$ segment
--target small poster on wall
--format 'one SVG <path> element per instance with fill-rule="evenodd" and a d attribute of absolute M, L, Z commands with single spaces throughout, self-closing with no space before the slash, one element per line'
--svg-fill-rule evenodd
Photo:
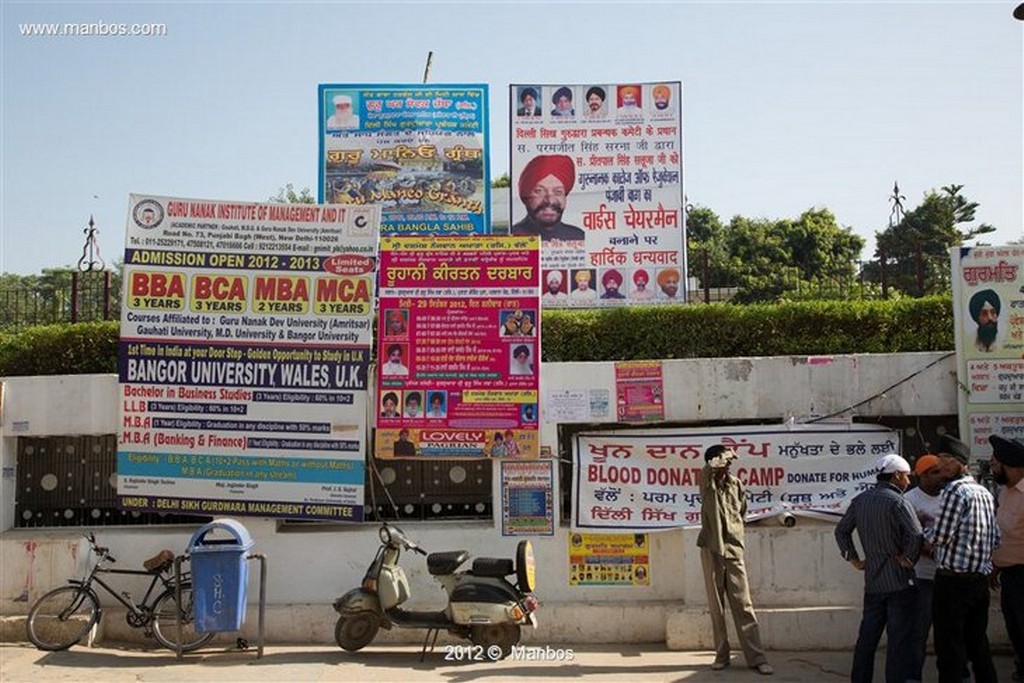
<path fill-rule="evenodd" d="M 504 460 L 501 465 L 502 536 L 554 535 L 554 461 L 548 460 L 514 462 Z"/>
<path fill-rule="evenodd" d="M 643 533 L 624 534 L 570 533 L 569 538 L 570 586 L 597 585 L 650 585 L 650 565 L 649 536 Z"/>
<path fill-rule="evenodd" d="M 659 422 L 664 420 L 664 389 L 661 360 L 641 361 L 619 362 L 615 364 L 617 416 L 618 422 Z"/>

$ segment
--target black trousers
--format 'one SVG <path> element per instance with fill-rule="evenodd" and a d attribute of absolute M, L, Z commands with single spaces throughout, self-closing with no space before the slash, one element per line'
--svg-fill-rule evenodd
<path fill-rule="evenodd" d="M 1000 572 L 1001 594 L 1001 606 L 1010 640 L 1013 647 L 1018 671 L 1024 671 L 1024 565 L 1015 565 L 1004 569 Z"/>
<path fill-rule="evenodd" d="M 981 574 L 952 574 L 940 569 L 935 578 L 932 610 L 934 641 L 940 683 L 962 683 L 966 662 L 970 662 L 976 683 L 996 683 L 997 676 L 991 656 L 987 634 L 989 602 L 989 590 L 987 577 Z"/>

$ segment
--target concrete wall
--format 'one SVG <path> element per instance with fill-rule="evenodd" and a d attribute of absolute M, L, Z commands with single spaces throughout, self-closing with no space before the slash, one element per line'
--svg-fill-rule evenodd
<path fill-rule="evenodd" d="M 955 359 L 936 353 L 916 354 L 680 360 L 664 362 L 666 420 L 693 423 L 726 420 L 761 422 L 837 412 L 880 393 L 855 411 L 858 416 L 956 416 Z M 568 587 L 568 526 L 559 525 L 553 538 L 533 538 L 538 564 L 539 630 L 525 636 L 533 642 L 667 642 L 675 648 L 708 647 L 710 636 L 695 530 L 678 530 L 651 534 L 652 580 L 648 587 Z M 84 569 L 80 529 L 13 529 L 16 437 L 111 433 L 117 430 L 117 385 L 115 375 L 91 376 L 14 378 L 4 381 L 1 453 L 3 467 L 0 546 L 0 611 L 11 630 L 38 595 Z M 861 576 L 840 559 L 829 523 L 802 519 L 791 529 L 766 521 L 748 527 L 746 553 L 752 593 L 770 648 L 848 648 L 855 638 L 862 589 Z M 376 525 L 283 525 L 272 519 L 243 518 L 260 551 L 268 557 L 267 618 L 269 642 L 332 642 L 335 616 L 329 605 L 335 597 L 358 584 L 377 547 Z M 503 538 L 493 522 L 405 523 L 405 531 L 429 550 L 467 549 L 475 555 L 512 556 L 516 539 Z M 194 526 L 118 527 L 97 529 L 101 544 L 111 547 L 121 566 L 136 566 L 163 548 L 183 552 Z M 606 389 L 614 396 L 614 363 L 563 363 L 542 366 L 543 391 Z M 440 606 L 445 595 L 427 573 L 421 557 L 402 558 L 413 585 L 415 606 Z M 124 627 L 116 609 L 103 618 L 108 638 L 138 636 Z M 246 627 L 251 637 L 255 624 L 258 566 L 253 562 L 249 588 L 250 614 Z M 541 423 L 541 443 L 558 453 L 558 425 Z M 996 643 L 1006 642 L 1000 619 L 990 635 Z M 403 632 L 397 636 L 419 641 L 420 632 Z M 882 390 L 907 377 L 913 378 L 882 394 Z"/>

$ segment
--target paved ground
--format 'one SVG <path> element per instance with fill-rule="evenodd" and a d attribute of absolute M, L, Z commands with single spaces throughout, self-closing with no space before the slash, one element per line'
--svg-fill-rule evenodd
<path fill-rule="evenodd" d="M 66 652 L 48 653 L 36 650 L 30 644 L 0 644 L 0 679 L 5 683 L 70 681 L 89 682 L 135 681 L 145 683 L 185 681 L 189 683 L 216 682 L 423 681 L 463 683 L 582 678 L 595 681 L 628 681 L 632 683 L 685 681 L 692 682 L 763 681 L 816 683 L 848 680 L 850 652 L 769 652 L 776 674 L 767 678 L 745 667 L 741 657 L 734 656 L 732 667 L 717 673 L 709 669 L 713 653 L 669 651 L 658 645 L 586 646 L 530 650 L 530 655 L 542 655 L 544 661 L 451 661 L 454 657 L 479 654 L 470 650 L 440 647 L 420 663 L 418 646 L 371 646 L 358 653 L 346 653 L 333 646 L 267 646 L 261 659 L 254 648 L 245 651 L 208 648 L 179 659 L 169 650 L 144 650 L 132 645 L 91 648 L 76 646 Z M 1004 655 L 995 657 L 1001 681 L 1010 682 L 1012 658 Z M 875 680 L 882 681 L 884 653 L 878 653 Z M 933 662 L 929 660 L 928 671 L 934 673 Z"/>

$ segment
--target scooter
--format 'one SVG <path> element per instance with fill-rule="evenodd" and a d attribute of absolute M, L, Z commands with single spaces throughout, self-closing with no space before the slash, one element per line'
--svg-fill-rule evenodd
<path fill-rule="evenodd" d="M 380 546 L 364 577 L 361 587 L 349 591 L 334 601 L 334 609 L 340 614 L 335 629 L 336 642 L 344 650 L 354 652 L 368 645 L 382 628 L 427 629 L 423 650 L 425 654 L 432 633 L 435 641 L 441 629 L 480 646 L 480 655 L 493 659 L 505 658 L 520 641 L 522 625 L 536 626 L 535 612 L 540 604 L 534 595 L 536 571 L 532 545 L 527 539 L 519 542 L 515 559 L 475 558 L 469 570 L 457 571 L 470 559 L 470 553 L 464 550 L 428 553 L 411 540 L 396 526 L 384 523 L 379 530 Z M 409 611 L 400 606 L 410 598 L 409 581 L 398 561 L 403 549 L 426 556 L 428 572 L 437 580 L 448 595 L 448 604 L 438 611 Z M 516 583 L 512 584 L 505 578 L 514 574 Z"/>

